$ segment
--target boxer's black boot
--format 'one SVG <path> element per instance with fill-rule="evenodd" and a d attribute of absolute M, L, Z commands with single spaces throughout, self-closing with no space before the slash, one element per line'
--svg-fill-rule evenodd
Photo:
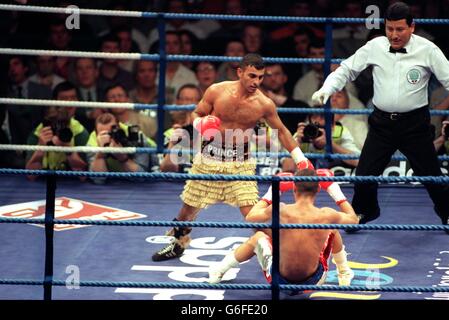
<path fill-rule="evenodd" d="M 165 247 L 154 254 L 153 253 L 152 260 L 155 261 L 162 261 L 167 260 L 181 256 L 186 248 L 187 248 L 191 240 L 190 236 L 188 235 L 192 229 L 185 227 L 175 227 L 166 233 L 167 236 L 173 236 L 174 238 L 170 244 Z M 176 218 L 172 221 L 178 221 Z"/>

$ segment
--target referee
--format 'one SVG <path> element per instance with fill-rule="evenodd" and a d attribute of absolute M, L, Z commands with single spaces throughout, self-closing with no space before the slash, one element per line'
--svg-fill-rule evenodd
<path fill-rule="evenodd" d="M 366 43 L 329 75 L 321 88 L 312 95 L 313 105 L 324 105 L 332 93 L 343 89 L 348 81 L 352 81 L 367 67 L 372 66 L 374 85 L 374 94 L 373 101 L 375 108 L 369 118 L 369 132 L 362 151 L 356 171 L 356 176 L 380 176 L 396 150 L 401 151 L 408 159 L 416 176 L 438 176 L 442 175 L 436 152 L 433 145 L 427 92 L 429 79 L 432 72 L 444 87 L 449 91 L 449 63 L 440 49 L 433 43 L 419 36 L 413 34 L 415 25 L 408 6 L 401 1 L 388 6 L 385 16 L 386 37 L 378 37 Z M 361 214 L 361 224 L 376 219 L 381 214 L 377 199 L 378 183 L 355 183 L 354 189 L 353 206 L 355 211 Z M 449 209 L 449 189 L 448 185 L 424 184 L 434 204 L 434 209 L 444 225 L 448 225 Z"/>

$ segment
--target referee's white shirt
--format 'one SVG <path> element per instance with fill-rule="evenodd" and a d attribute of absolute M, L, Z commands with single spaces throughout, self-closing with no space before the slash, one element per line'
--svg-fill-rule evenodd
<path fill-rule="evenodd" d="M 368 42 L 350 57 L 342 62 L 340 67 L 330 74 L 325 81 L 322 88 L 325 92 L 331 94 L 342 89 L 348 81 L 353 81 L 365 68 L 373 66 L 374 93 L 373 102 L 378 109 L 388 112 L 406 112 L 428 105 L 428 94 L 427 90 L 429 78 L 433 72 L 445 89 L 449 91 L 449 63 L 442 51 L 433 43 L 422 37 L 413 34 L 405 47 L 408 53 L 389 53 L 390 44 L 386 36 L 378 37 Z"/>

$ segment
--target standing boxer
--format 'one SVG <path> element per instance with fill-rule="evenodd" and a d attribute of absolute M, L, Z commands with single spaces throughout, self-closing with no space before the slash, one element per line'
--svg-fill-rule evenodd
<path fill-rule="evenodd" d="M 203 97 L 192 114 L 194 127 L 202 137 L 202 151 L 195 156 L 191 170 L 191 174 L 218 174 L 241 175 L 254 175 L 256 164 L 254 160 L 249 157 L 249 141 L 254 133 L 253 129 L 259 120 L 263 118 L 271 128 L 277 130 L 279 139 L 283 146 L 290 152 L 292 157 L 299 168 L 313 168 L 312 164 L 304 155 L 288 130 L 279 118 L 274 102 L 263 94 L 259 89 L 265 73 L 265 68 L 262 57 L 257 54 L 249 54 L 244 56 L 237 71 L 239 80 L 235 81 L 226 81 L 211 85 L 206 91 Z M 258 199 L 257 185 L 255 181 L 220 181 L 188 180 L 185 185 L 182 195 L 183 205 L 175 221 L 193 221 L 201 209 L 218 202 L 222 202 L 239 207 L 242 215 L 246 216 Z M 192 228 L 182 227 L 174 227 L 167 234 L 176 238 L 169 245 L 157 252 L 152 257 L 153 261 L 162 261 L 180 256 L 190 241 L 189 234 Z"/>

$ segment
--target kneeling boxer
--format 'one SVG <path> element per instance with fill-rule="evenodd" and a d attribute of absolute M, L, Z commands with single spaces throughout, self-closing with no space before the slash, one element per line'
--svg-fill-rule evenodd
<path fill-rule="evenodd" d="M 301 284 L 320 285 L 324 283 L 328 269 L 328 259 L 332 253 L 337 270 L 339 285 L 349 285 L 354 275 L 347 262 L 345 249 L 340 234 L 337 230 L 317 229 L 280 229 L 280 284 Z M 328 181 L 316 182 L 299 181 L 295 183 L 282 180 L 280 190 L 285 191 L 294 188 L 295 204 L 280 204 L 280 223 L 285 224 L 358 224 L 358 218 L 337 183 Z M 244 243 L 230 253 L 220 262 L 211 266 L 209 270 L 209 283 L 218 283 L 229 269 L 234 267 L 256 255 L 268 282 L 271 283 L 272 254 L 271 238 L 266 233 L 258 231 Z M 252 209 L 245 218 L 247 222 L 268 222 L 271 218 L 272 211 L 271 200 L 271 186 L 267 193 Z M 341 212 L 327 207 L 319 208 L 314 205 L 316 195 L 320 187 L 326 190 L 340 208 Z M 298 171 L 297 176 L 316 176 L 315 171 L 308 169 Z M 332 176 L 331 172 L 326 169 L 319 169 L 316 173 L 320 176 Z"/>

